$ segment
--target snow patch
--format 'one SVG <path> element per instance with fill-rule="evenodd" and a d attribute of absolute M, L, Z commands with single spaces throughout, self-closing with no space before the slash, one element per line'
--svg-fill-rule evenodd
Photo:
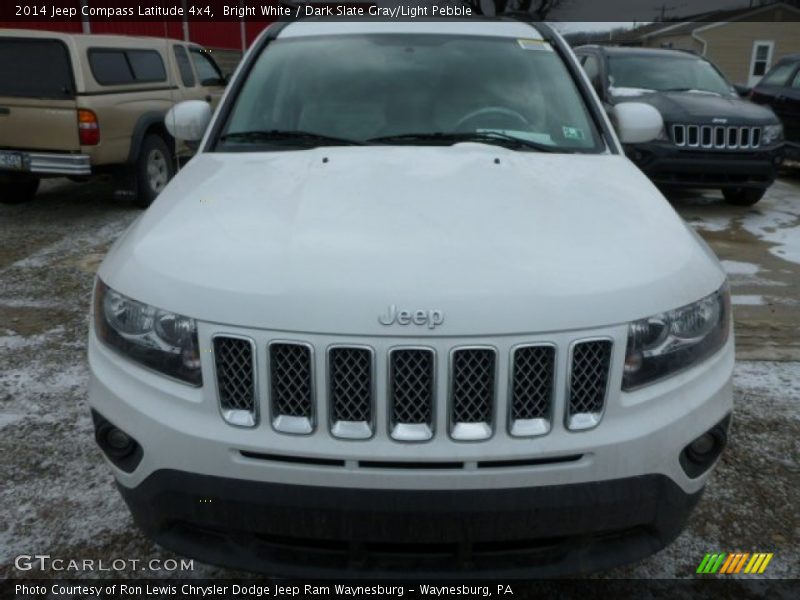
<path fill-rule="evenodd" d="M 758 306 L 766 304 L 764 297 L 761 295 L 732 295 L 731 300 L 733 305 L 746 306 Z"/>
<path fill-rule="evenodd" d="M 613 95 L 619 97 L 633 97 L 640 96 L 645 94 L 654 93 L 654 90 L 639 88 L 621 87 L 609 86 L 609 92 Z"/>
<path fill-rule="evenodd" d="M 757 274 L 762 269 L 759 265 L 751 263 L 729 260 L 723 260 L 721 263 L 725 271 L 730 275 L 735 275 L 752 276 Z"/>

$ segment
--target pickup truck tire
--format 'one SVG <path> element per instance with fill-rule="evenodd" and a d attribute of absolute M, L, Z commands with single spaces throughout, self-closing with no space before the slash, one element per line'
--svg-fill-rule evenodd
<path fill-rule="evenodd" d="M 175 170 L 172 158 L 172 153 L 168 145 L 161 136 L 154 134 L 148 134 L 143 140 L 138 159 L 135 167 L 137 192 L 134 201 L 135 205 L 142 208 L 147 208 L 164 188 L 174 175 Z"/>
<path fill-rule="evenodd" d="M 0 174 L 0 203 L 12 205 L 13 204 L 20 204 L 32 200 L 37 193 L 40 182 L 40 178 L 35 176 L 11 176 L 5 177 Z"/>
<path fill-rule="evenodd" d="M 757 203 L 764 195 L 766 191 L 766 188 L 731 188 L 729 189 L 723 189 L 723 195 L 726 201 L 730 204 L 740 206 L 751 206 Z"/>

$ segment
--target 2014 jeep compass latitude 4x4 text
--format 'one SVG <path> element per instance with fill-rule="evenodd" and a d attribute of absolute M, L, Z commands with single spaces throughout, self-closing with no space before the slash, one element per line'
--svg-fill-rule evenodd
<path fill-rule="evenodd" d="M 273 26 L 251 47 L 214 116 L 204 101 L 179 104 L 167 115 L 167 128 L 180 139 L 201 139 L 198 153 L 113 248 L 98 272 L 89 345 L 90 397 L 97 437 L 138 525 L 162 546 L 209 562 L 286 575 L 340 575 L 349 568 L 380 575 L 399 573 L 542 575 L 591 571 L 639 559 L 665 546 L 680 532 L 725 444 L 732 407 L 733 340 L 726 278 L 715 257 L 622 152 L 620 144 L 656 138 L 664 124 L 653 106 L 625 102 L 612 110 L 619 138 L 571 51 L 549 27 L 512 20 L 414 23 L 303 21 Z"/>

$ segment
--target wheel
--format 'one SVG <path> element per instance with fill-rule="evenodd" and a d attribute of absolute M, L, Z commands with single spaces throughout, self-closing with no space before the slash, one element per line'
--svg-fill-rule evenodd
<path fill-rule="evenodd" d="M 731 188 L 722 190 L 725 200 L 730 204 L 740 206 L 750 206 L 756 204 L 764 195 L 767 189 L 763 188 Z"/>
<path fill-rule="evenodd" d="M 35 176 L 10 176 L 6 177 L 0 176 L 0 202 L 4 204 L 20 204 L 32 200 L 36 194 L 40 183 L 40 178 Z"/>
<path fill-rule="evenodd" d="M 142 208 L 147 208 L 164 188 L 173 176 L 175 171 L 170 148 L 161 136 L 154 134 L 148 134 L 143 141 L 136 167 L 136 193 L 134 204 Z"/>

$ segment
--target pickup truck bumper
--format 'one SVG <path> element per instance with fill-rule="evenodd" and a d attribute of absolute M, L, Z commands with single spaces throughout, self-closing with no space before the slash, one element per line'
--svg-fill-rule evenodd
<path fill-rule="evenodd" d="M 767 188 L 773 183 L 783 157 L 783 147 L 777 146 L 762 149 L 735 151 L 716 151 L 712 149 L 681 149 L 670 144 L 653 143 L 626 146 L 625 150 L 628 157 L 656 184 L 661 186 L 703 188 Z"/>
<path fill-rule="evenodd" d="M 287 577 L 335 577 L 349 576 L 396 577 L 401 573 L 413 573 L 418 577 L 534 577 L 585 574 L 642 559 L 669 544 L 680 532 L 703 491 L 688 494 L 664 475 L 647 475 L 600 482 L 527 488 L 460 490 L 403 490 L 335 488 L 250 481 L 161 469 L 132 489 L 117 485 L 140 528 L 161 546 L 205 562 Z"/>
<path fill-rule="evenodd" d="M 87 176 L 92 173 L 90 156 L 81 154 L 23 152 L 0 150 L 0 152 L 20 156 L 19 168 L 13 168 L 0 166 L 0 172 L 6 175 L 13 174 L 58 175 L 69 176 Z"/>

